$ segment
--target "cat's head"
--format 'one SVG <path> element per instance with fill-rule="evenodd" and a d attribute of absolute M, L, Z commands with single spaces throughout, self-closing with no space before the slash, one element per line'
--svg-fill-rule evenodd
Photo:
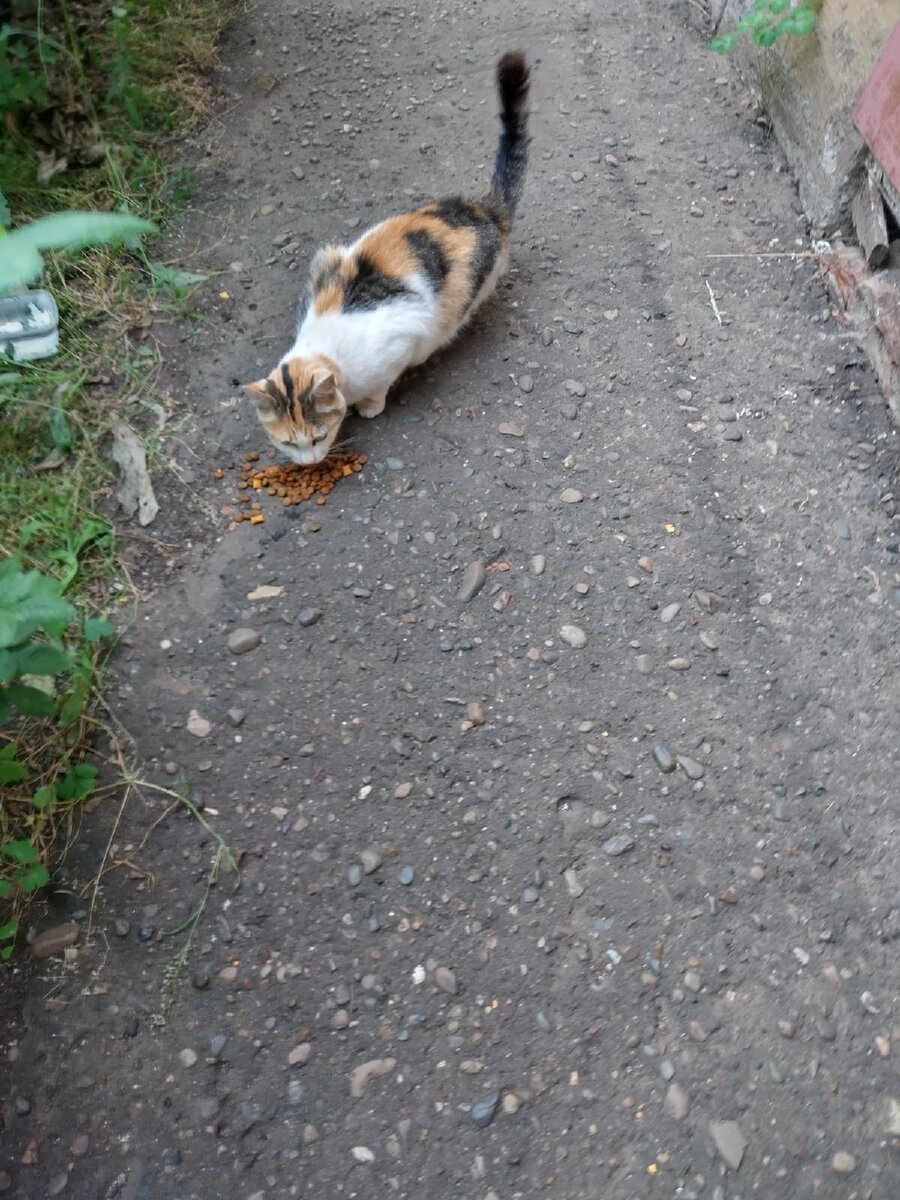
<path fill-rule="evenodd" d="M 280 452 L 298 463 L 309 465 L 322 461 L 330 451 L 347 410 L 347 404 L 340 390 L 337 368 L 326 359 L 293 357 L 280 364 L 268 377 L 247 385 L 246 390 L 255 405 L 257 415 L 268 437 Z"/>

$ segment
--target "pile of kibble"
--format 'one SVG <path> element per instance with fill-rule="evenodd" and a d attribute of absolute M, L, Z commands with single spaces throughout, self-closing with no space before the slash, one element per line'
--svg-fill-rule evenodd
<path fill-rule="evenodd" d="M 232 528 L 245 521 L 260 525 L 264 520 L 262 501 L 256 493 L 264 492 L 281 500 L 282 506 L 289 507 L 314 497 L 317 505 L 324 505 L 335 484 L 342 478 L 361 471 L 367 460 L 366 456 L 347 450 L 334 450 L 323 462 L 307 466 L 292 462 L 261 464 L 259 452 L 249 452 L 240 470 L 238 500 L 242 508 L 228 510 Z M 215 477 L 222 478 L 225 473 L 218 470 Z"/>

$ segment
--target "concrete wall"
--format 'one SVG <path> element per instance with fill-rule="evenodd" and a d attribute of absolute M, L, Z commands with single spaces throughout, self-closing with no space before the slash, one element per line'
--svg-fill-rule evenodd
<path fill-rule="evenodd" d="M 851 110 L 895 23 L 900 19 L 900 0 L 810 0 L 819 13 L 815 32 L 802 38 L 784 37 L 768 50 L 757 47 L 744 36 L 738 58 L 749 77 L 755 82 L 799 185 L 800 198 L 812 224 L 826 231 L 839 225 L 847 210 L 861 167 L 864 143 L 852 123 Z M 720 17 L 718 31 L 729 32 L 750 6 L 750 0 L 712 0 L 712 18 Z"/>

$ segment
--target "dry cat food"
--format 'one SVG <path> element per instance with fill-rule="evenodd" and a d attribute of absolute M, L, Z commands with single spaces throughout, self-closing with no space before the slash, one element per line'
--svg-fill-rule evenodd
<path fill-rule="evenodd" d="M 241 509 L 228 508 L 222 511 L 232 518 L 231 529 L 246 521 L 256 525 L 264 522 L 261 498 L 254 494 L 264 492 L 281 500 L 282 506 L 289 507 L 315 497 L 317 505 L 323 505 L 336 483 L 344 477 L 360 472 L 367 461 L 367 456 L 341 449 L 333 452 L 322 462 L 308 466 L 291 462 L 261 463 L 259 453 L 255 451 L 249 453 L 240 470 L 238 499 Z M 219 468 L 214 473 L 214 478 L 223 478 L 224 472 Z"/>

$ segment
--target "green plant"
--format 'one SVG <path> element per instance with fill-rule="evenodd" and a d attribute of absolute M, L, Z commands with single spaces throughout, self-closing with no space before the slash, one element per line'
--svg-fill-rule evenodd
<path fill-rule="evenodd" d="M 0 226 L 0 293 L 29 284 L 39 277 L 44 267 L 41 251 L 52 249 L 73 250 L 118 240 L 132 239 L 155 230 L 155 226 L 146 220 L 124 213 L 80 212 L 64 212 L 40 218 L 23 227 L 10 231 Z"/>
<path fill-rule="evenodd" d="M 733 32 L 716 36 L 708 44 L 708 48 L 722 54 L 734 51 L 739 34 L 749 34 L 755 44 L 764 47 L 772 46 L 781 36 L 803 36 L 812 32 L 816 23 L 816 12 L 806 3 L 794 4 L 794 0 L 754 0 L 752 7 L 737 24 Z"/>
<path fill-rule="evenodd" d="M 41 31 L 5 23 L 0 26 L 0 110 L 11 113 L 26 104 L 41 105 L 48 101 L 46 69 L 56 63 L 64 52 L 64 48 L 54 39 L 44 36 Z"/>

